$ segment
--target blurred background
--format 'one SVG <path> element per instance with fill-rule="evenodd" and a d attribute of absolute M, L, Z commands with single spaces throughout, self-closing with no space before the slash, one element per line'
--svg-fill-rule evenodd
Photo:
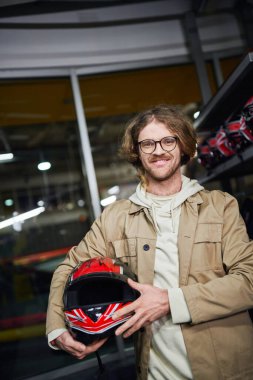
<path fill-rule="evenodd" d="M 253 125 L 252 97 L 253 93 L 253 1 L 232 0 L 218 1 L 214 0 L 108 1 L 104 0 L 82 1 L 11 1 L 0 1 L 0 352 L 1 376 L 6 379 L 74 379 L 81 374 L 87 379 L 96 378 L 97 366 L 96 358 L 92 356 L 80 362 L 61 352 L 49 350 L 45 336 L 45 320 L 49 288 L 52 274 L 58 263 L 62 261 L 69 248 L 80 241 L 97 215 L 109 204 L 115 200 L 129 197 L 135 189 L 137 182 L 134 168 L 119 157 L 118 152 L 125 125 L 137 112 L 156 104 L 167 103 L 179 106 L 192 119 L 198 135 L 198 154 L 188 166 L 181 168 L 184 174 L 196 178 L 209 189 L 222 189 L 236 196 L 251 237 L 253 221 Z M 101 351 L 103 360 L 111 367 L 115 379 L 134 378 L 132 341 L 111 340 Z"/>

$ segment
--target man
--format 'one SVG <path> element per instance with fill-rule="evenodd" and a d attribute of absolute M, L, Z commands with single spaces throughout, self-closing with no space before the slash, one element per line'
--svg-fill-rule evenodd
<path fill-rule="evenodd" d="M 62 295 L 67 277 L 72 268 L 79 262 L 95 256 L 105 256 L 116 257 L 128 264 L 138 277 L 138 283 L 130 280 L 129 284 L 142 294 L 138 299 L 115 314 L 114 319 L 132 312 L 132 317 L 116 330 L 116 335 L 127 337 L 136 332 L 138 336 L 136 347 L 138 379 L 163 380 L 193 379 L 197 380 L 236 379 L 253 379 L 253 331 L 248 309 L 253 305 L 253 244 L 249 239 L 235 199 L 228 194 L 220 191 L 207 191 L 197 182 L 181 175 L 181 165 L 186 163 L 194 156 L 196 149 L 196 135 L 191 123 L 176 107 L 161 105 L 138 114 L 128 125 L 122 144 L 122 154 L 136 167 L 140 181 L 135 193 L 127 200 L 121 200 L 107 207 L 78 246 L 72 248 L 64 261 L 57 269 L 53 277 L 49 301 L 47 328 L 49 342 L 81 359 L 101 346 L 104 341 L 86 347 L 74 339 L 65 328 L 62 306 Z"/>

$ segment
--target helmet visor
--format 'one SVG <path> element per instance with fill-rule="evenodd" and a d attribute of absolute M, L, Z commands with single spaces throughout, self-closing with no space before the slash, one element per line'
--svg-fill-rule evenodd
<path fill-rule="evenodd" d="M 110 273 L 96 273 L 95 275 L 91 274 L 72 282 L 66 289 L 64 295 L 64 299 L 65 311 L 75 308 L 85 308 L 98 305 L 100 306 L 115 303 L 124 302 L 124 303 L 133 301 L 140 296 L 138 292 L 130 287 L 127 282 L 122 280 L 123 275 L 119 278 L 118 274 Z"/>

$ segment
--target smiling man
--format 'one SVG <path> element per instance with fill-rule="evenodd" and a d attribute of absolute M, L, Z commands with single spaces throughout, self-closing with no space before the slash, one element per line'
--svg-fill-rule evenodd
<path fill-rule="evenodd" d="M 154 119 L 140 132 L 138 144 L 140 149 L 140 154 L 139 156 L 144 170 L 146 174 L 146 179 L 148 183 L 147 191 L 157 195 L 170 195 L 169 193 L 173 194 L 177 192 L 181 189 L 181 175 L 180 171 L 181 163 L 181 154 L 179 145 L 177 144 L 178 138 L 177 136 L 173 136 L 168 130 L 165 124 L 158 122 Z M 156 136 L 159 140 L 152 140 L 152 136 Z M 171 187 L 167 185 L 171 183 Z"/>
<path fill-rule="evenodd" d="M 95 256 L 107 256 L 119 259 L 128 265 L 137 276 L 138 282 L 129 280 L 129 284 L 142 295 L 135 301 L 114 314 L 114 319 L 131 314 L 130 318 L 116 330 L 116 335 L 127 337 L 136 333 L 136 360 L 137 378 L 143 380 L 172 380 L 191 379 L 200 380 L 239 379 L 250 380 L 253 376 L 253 330 L 248 310 L 253 304 L 253 243 L 249 240 L 244 223 L 240 215 L 237 202 L 231 195 L 220 191 L 207 191 L 195 180 L 187 178 L 181 174 L 181 166 L 189 161 L 196 153 L 196 135 L 191 123 L 175 106 L 159 105 L 137 115 L 128 125 L 123 139 L 121 152 L 136 168 L 140 182 L 134 194 L 127 200 L 118 201 L 106 208 L 77 247 L 72 248 L 64 261 L 56 270 L 52 282 L 48 307 L 47 330 L 49 343 L 72 354 L 80 359 L 99 348 L 105 341 L 100 341 L 88 346 L 76 341 L 66 329 L 64 320 L 62 296 L 67 277 L 72 268 L 80 262 Z"/>

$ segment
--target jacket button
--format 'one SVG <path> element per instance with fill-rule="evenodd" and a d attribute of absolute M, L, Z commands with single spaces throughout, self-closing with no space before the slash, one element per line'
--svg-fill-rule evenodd
<path fill-rule="evenodd" d="M 144 244 L 143 247 L 144 251 L 148 251 L 150 248 L 151 247 L 147 244 Z"/>

